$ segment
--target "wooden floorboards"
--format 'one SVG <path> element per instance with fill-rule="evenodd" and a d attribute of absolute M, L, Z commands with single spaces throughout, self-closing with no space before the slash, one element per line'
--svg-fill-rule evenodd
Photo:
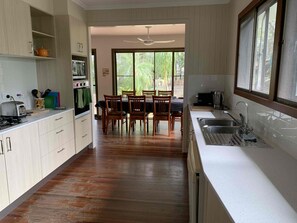
<path fill-rule="evenodd" d="M 145 137 L 138 129 L 129 137 L 126 133 L 121 137 L 116 129 L 107 135 L 102 134 L 100 120 L 96 128 L 95 150 L 87 149 L 81 156 L 53 178 L 21 205 L 0 222 L 5 223 L 25 222 L 36 223 L 42 222 L 51 223 L 88 222 L 119 223 L 188 223 L 188 190 L 187 179 L 186 156 L 181 153 L 181 137 L 178 124 L 175 131 L 168 138 L 166 128 L 168 124 L 161 125 L 157 137 L 150 134 Z"/>

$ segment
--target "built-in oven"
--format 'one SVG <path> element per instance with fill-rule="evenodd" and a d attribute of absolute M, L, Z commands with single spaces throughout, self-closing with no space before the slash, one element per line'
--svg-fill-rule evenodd
<path fill-rule="evenodd" d="M 76 80 L 78 81 L 73 81 L 74 100 L 74 104 L 75 116 L 77 116 L 83 113 L 89 112 L 90 110 L 90 104 L 92 101 L 91 97 L 91 92 L 89 82 L 88 80 Z"/>

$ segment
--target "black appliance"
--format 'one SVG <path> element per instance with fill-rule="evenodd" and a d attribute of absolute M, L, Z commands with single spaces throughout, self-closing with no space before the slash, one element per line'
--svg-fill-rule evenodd
<path fill-rule="evenodd" d="M 87 63 L 86 58 L 82 57 L 74 56 L 72 58 L 72 75 L 74 80 L 85 79 L 86 79 L 87 75 L 86 69 L 86 65 Z"/>
<path fill-rule="evenodd" d="M 91 97 L 89 82 L 88 80 L 78 80 L 80 81 L 75 81 L 73 82 L 74 96 L 74 102 L 75 116 L 76 116 L 85 112 L 90 111 L 90 107 L 89 102 L 92 100 L 87 100 L 86 102 L 86 98 L 88 99 L 90 97 Z M 86 96 L 85 94 L 88 94 L 87 97 Z"/>
<path fill-rule="evenodd" d="M 0 116 L 0 130 L 3 130 L 10 127 L 17 125 L 21 123 L 26 122 L 26 118 L 25 117 L 21 117 L 5 116 Z"/>
<path fill-rule="evenodd" d="M 213 92 L 209 92 L 211 93 L 198 93 L 197 96 L 196 94 L 197 102 L 192 104 L 195 106 L 213 106 Z"/>

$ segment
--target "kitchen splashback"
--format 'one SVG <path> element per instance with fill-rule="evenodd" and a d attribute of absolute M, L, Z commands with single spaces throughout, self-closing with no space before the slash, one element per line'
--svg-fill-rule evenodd
<path fill-rule="evenodd" d="M 12 96 L 19 101 L 23 101 L 27 109 L 33 108 L 33 99 L 31 95 L 31 90 L 37 88 L 37 81 L 36 64 L 35 60 L 29 59 L 14 58 L 0 57 L 0 103 L 7 100 L 6 95 L 8 94 Z M 16 95 L 20 94 L 20 96 Z"/>

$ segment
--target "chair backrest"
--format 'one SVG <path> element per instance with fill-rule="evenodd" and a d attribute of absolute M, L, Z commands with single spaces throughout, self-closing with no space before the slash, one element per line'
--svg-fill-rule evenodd
<path fill-rule="evenodd" d="M 173 96 L 173 92 L 168 90 L 158 90 L 158 96 Z"/>
<path fill-rule="evenodd" d="M 168 115 L 168 117 L 170 116 L 171 104 L 171 96 L 153 96 L 153 114 L 156 115 L 160 114 L 164 115 Z"/>
<path fill-rule="evenodd" d="M 142 90 L 142 95 L 151 96 L 155 96 L 156 94 L 156 90 Z"/>
<path fill-rule="evenodd" d="M 130 96 L 129 94 L 128 99 L 129 107 L 129 111 L 130 115 L 139 114 L 145 115 L 146 109 L 146 98 L 143 94 L 143 96 Z"/>
<path fill-rule="evenodd" d="M 122 114 L 123 109 L 122 106 L 122 96 L 120 95 L 116 96 L 110 95 L 104 95 L 106 107 L 107 115 L 110 114 L 115 114 L 117 113 Z"/>
<path fill-rule="evenodd" d="M 135 91 L 129 91 L 123 90 L 122 93 L 123 98 L 125 96 L 126 97 L 130 95 L 135 95 Z"/>

